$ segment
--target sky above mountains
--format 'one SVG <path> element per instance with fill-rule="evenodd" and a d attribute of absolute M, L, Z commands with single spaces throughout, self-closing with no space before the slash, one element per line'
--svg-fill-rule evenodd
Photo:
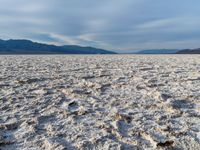
<path fill-rule="evenodd" d="M 176 49 L 193 48 L 200 47 L 200 21 L 199 17 L 200 13 L 200 0 L 115 0 L 0 0 L 0 39 L 8 39 L 12 38 L 16 39 L 29 39 L 40 42 L 61 45 L 76 45 L 100 47 L 101 48 L 113 50 L 121 50 L 125 51 L 130 50 L 170 48 Z"/>

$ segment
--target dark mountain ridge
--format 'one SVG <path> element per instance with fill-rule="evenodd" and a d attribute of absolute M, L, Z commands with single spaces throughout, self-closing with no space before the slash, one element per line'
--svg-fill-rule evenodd
<path fill-rule="evenodd" d="M 61 46 L 51 45 L 35 42 L 28 40 L 20 39 L 19 41 L 18 39 L 16 40 L 10 39 L 12 40 L 0 40 L 0 54 L 117 54 L 114 52 L 106 50 L 90 47 L 85 47 L 73 45 L 67 45 Z"/>
<path fill-rule="evenodd" d="M 177 54 L 200 54 L 200 48 L 196 48 L 198 49 L 188 49 L 182 50 L 177 52 Z"/>

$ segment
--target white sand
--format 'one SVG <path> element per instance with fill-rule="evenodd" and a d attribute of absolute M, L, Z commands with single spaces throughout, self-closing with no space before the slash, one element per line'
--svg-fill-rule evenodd
<path fill-rule="evenodd" d="M 200 55 L 157 55 L 153 56 L 149 55 L 110 55 L 103 56 L 94 55 L 86 56 L 80 55 L 76 56 L 70 55 L 68 56 L 0 56 L 0 149 L 36 150 L 45 149 L 49 150 L 80 149 L 114 150 L 121 149 L 188 149 L 195 150 L 200 149 Z"/>

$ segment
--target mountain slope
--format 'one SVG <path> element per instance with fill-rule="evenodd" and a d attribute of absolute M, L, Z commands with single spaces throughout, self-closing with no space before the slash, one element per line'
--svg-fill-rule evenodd
<path fill-rule="evenodd" d="M 72 45 L 58 46 L 45 44 L 29 41 L 31 40 L 0 40 L 0 54 L 115 54 L 115 52 L 110 51 L 96 48 L 90 47 L 84 47 Z"/>
<path fill-rule="evenodd" d="M 196 49 L 188 49 L 182 50 L 177 52 L 177 54 L 200 54 L 200 48 Z"/>

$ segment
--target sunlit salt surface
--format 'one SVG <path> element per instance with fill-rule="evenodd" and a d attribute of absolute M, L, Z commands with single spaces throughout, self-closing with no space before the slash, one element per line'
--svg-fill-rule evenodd
<path fill-rule="evenodd" d="M 102 150 L 111 149 L 115 150 L 122 149 L 200 149 L 200 55 L 90 55 L 42 56 L 26 56 L 0 56 L 0 149 L 29 149 L 33 150 L 48 149 L 56 150 L 71 149 L 95 149 Z"/>

